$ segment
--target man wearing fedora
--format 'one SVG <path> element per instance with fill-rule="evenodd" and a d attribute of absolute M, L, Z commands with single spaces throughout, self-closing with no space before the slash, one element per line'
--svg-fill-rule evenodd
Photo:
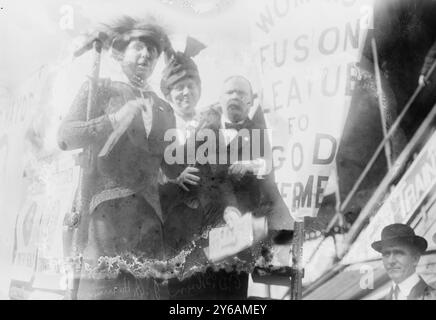
<path fill-rule="evenodd" d="M 384 300 L 436 300 L 436 290 L 427 284 L 416 272 L 416 268 L 419 262 L 421 255 L 427 250 L 427 242 L 424 238 L 417 236 L 412 228 L 408 225 L 396 223 L 386 226 L 382 231 L 381 240 L 375 242 L 371 245 L 373 249 L 381 253 L 384 267 L 392 281 L 391 290 Z"/>

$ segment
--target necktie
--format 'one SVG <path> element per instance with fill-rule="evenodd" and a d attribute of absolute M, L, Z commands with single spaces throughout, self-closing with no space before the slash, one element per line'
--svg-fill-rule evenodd
<path fill-rule="evenodd" d="M 149 92 L 144 91 L 140 91 L 140 98 L 142 99 L 143 105 L 142 116 L 145 129 L 146 133 L 147 138 L 148 137 L 150 133 L 152 125 L 152 113 L 153 101 L 151 96 Z"/>
<path fill-rule="evenodd" d="M 397 285 L 394 286 L 393 295 L 392 293 L 393 300 L 398 300 L 399 290 L 400 292 L 399 286 Z"/>

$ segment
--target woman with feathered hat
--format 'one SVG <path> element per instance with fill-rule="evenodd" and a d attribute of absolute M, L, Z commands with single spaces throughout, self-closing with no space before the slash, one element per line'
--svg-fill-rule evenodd
<path fill-rule="evenodd" d="M 176 52 L 171 49 L 165 53 L 166 64 L 160 86 L 162 92 L 174 111 L 174 124 L 175 134 L 173 143 L 179 148 L 183 148 L 187 140 L 193 137 L 200 124 L 198 111 L 196 107 L 201 95 L 201 81 L 197 65 L 192 58 L 205 48 L 203 44 L 188 36 L 184 52 Z M 201 215 L 198 206 L 198 202 L 195 198 L 189 199 L 189 192 L 192 187 L 198 185 L 200 179 L 198 175 L 198 168 L 180 166 L 182 173 L 175 179 L 169 179 L 164 176 L 164 182 L 160 189 L 162 207 L 165 217 L 165 241 L 168 257 L 175 256 L 200 232 L 201 222 Z"/>
<path fill-rule="evenodd" d="M 130 17 L 124 17 L 104 27 L 106 36 L 104 46 L 120 64 L 122 71 L 121 81 L 100 81 L 97 88 L 95 108 L 91 120 L 86 120 L 86 111 L 89 92 L 89 86 L 86 82 L 78 93 L 67 116 L 63 120 L 58 134 L 59 146 L 64 150 L 91 147 L 94 165 L 89 172 L 92 183 L 87 193 L 82 196 L 86 201 L 81 217 L 76 245 L 85 262 L 78 292 L 78 299 L 156 299 L 160 297 L 158 286 L 153 279 L 147 279 L 148 275 L 145 268 L 141 278 L 122 273 L 112 280 L 97 279 L 107 277 L 113 271 L 119 271 L 121 263 L 127 268 L 132 263 L 145 263 L 151 259 L 164 259 L 162 226 L 163 220 L 158 193 L 158 173 L 162 163 L 164 151 L 167 144 L 164 140 L 165 131 L 173 126 L 174 118 L 173 109 L 153 92 L 146 81 L 153 72 L 159 57 L 169 46 L 169 40 L 162 27 L 152 21 L 137 20 Z M 170 172 L 164 167 L 165 174 L 171 176 Z"/>

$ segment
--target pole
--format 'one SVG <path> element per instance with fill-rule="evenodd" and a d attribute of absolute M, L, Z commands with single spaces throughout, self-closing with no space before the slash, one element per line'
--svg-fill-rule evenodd
<path fill-rule="evenodd" d="M 89 204 L 89 195 L 93 181 L 94 154 L 91 146 L 85 149 L 80 156 L 80 168 L 77 197 L 75 201 L 77 205 L 73 220 L 78 221 L 64 233 L 64 241 L 68 242 L 63 246 L 69 249 L 68 255 L 73 258 L 72 281 L 68 283 L 67 298 L 73 300 L 77 300 L 77 296 L 80 280 L 82 268 L 82 261 L 78 244 L 83 238 L 87 238 L 87 233 L 89 222 L 88 206 Z M 98 37 L 92 40 L 91 46 L 94 54 L 91 72 L 89 79 L 89 87 L 86 117 L 86 122 L 94 118 L 95 108 L 97 97 L 97 93 L 101 59 L 102 41 Z M 80 257 L 80 261 L 76 261 L 76 257 Z"/>
<path fill-rule="evenodd" d="M 303 254 L 304 232 L 304 221 L 299 222 L 295 220 L 294 225 L 294 234 L 292 248 L 293 275 L 291 282 L 291 300 L 302 300 L 302 280 L 304 276 L 303 261 Z"/>
<path fill-rule="evenodd" d="M 384 139 L 387 135 L 387 125 L 386 121 L 385 112 L 383 109 L 383 101 L 382 97 L 383 93 L 382 90 L 382 86 L 380 72 L 378 61 L 378 57 L 376 43 L 374 38 L 372 38 L 371 41 L 372 50 L 374 62 L 375 73 L 377 92 L 379 108 L 381 119 L 381 123 Z M 385 153 L 387 162 L 388 170 L 392 169 L 391 151 L 390 140 L 385 145 Z"/>

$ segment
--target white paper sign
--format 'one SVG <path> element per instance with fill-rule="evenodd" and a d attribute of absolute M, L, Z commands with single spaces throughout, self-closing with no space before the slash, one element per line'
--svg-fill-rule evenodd
<path fill-rule="evenodd" d="M 240 218 L 234 221 L 232 228 L 226 225 L 227 226 L 212 229 L 209 233 L 209 260 L 214 261 L 218 261 L 230 256 L 234 255 L 251 246 L 253 242 L 252 218 L 251 214 L 246 214 Z"/>

